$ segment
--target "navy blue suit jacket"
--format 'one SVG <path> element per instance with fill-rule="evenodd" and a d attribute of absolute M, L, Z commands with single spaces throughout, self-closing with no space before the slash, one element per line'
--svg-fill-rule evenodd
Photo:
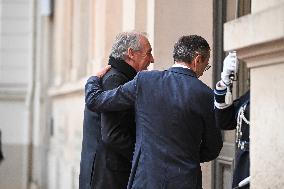
<path fill-rule="evenodd" d="M 170 68 L 169 70 L 163 71 L 142 71 L 131 81 L 113 90 L 103 92 L 99 77 L 91 77 L 86 84 L 86 106 L 90 109 L 100 111 L 120 111 L 135 107 L 136 115 L 136 142 L 131 173 L 128 184 L 128 189 L 158 189 L 162 188 L 177 189 L 201 189 L 201 174 L 200 163 L 215 159 L 218 155 L 222 147 L 222 140 L 220 130 L 215 126 L 214 109 L 214 98 L 213 91 L 196 77 L 195 73 L 188 69 L 182 68 Z"/>

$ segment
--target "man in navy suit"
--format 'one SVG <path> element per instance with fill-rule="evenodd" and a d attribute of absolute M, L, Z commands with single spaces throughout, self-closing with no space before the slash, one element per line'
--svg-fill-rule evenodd
<path fill-rule="evenodd" d="M 214 98 L 213 91 L 201 81 L 198 79 L 209 66 L 208 64 L 210 56 L 210 47 L 205 39 L 196 35 L 190 36 L 182 36 L 177 42 L 174 47 L 173 56 L 175 63 L 172 67 L 164 71 L 145 71 L 139 72 L 133 80 L 113 90 L 105 91 L 102 90 L 100 78 L 107 70 L 103 70 L 93 77 L 88 80 L 85 87 L 86 97 L 85 101 L 88 108 L 92 110 L 101 111 L 121 111 L 135 107 L 136 125 L 136 141 L 131 172 L 127 189 L 202 189 L 202 179 L 200 163 L 209 161 L 215 159 L 218 155 L 222 147 L 222 140 L 220 130 L 215 126 L 214 109 Z"/>

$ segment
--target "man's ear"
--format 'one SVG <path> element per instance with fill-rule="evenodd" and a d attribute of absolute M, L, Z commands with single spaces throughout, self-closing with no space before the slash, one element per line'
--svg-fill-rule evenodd
<path fill-rule="evenodd" d="M 198 54 L 195 58 L 195 60 L 196 60 L 199 65 L 201 61 L 202 63 L 202 55 Z"/>
<path fill-rule="evenodd" d="M 197 55 L 193 60 L 193 64 L 195 71 L 196 69 L 197 68 L 199 63 L 200 63 L 200 55 Z"/>
<path fill-rule="evenodd" d="M 202 60 L 202 55 L 197 55 L 194 59 L 194 63 L 196 68 L 200 66 L 200 63 L 201 65 L 203 61 Z"/>
<path fill-rule="evenodd" d="M 132 48 L 128 48 L 127 50 L 128 56 L 130 59 L 133 59 L 134 55 L 134 50 Z"/>

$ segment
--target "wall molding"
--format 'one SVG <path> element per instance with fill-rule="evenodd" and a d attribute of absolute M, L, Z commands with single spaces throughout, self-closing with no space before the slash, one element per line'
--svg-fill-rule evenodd
<path fill-rule="evenodd" d="M 87 79 L 88 78 L 84 78 L 78 81 L 74 82 L 63 83 L 65 84 L 58 86 L 52 86 L 48 91 L 48 95 L 53 98 L 58 98 L 64 96 L 64 97 L 70 95 L 75 95 L 73 94 L 80 95 L 84 95 L 84 89 Z"/>
<path fill-rule="evenodd" d="M 284 37 L 283 39 L 257 45 L 244 48 L 237 51 L 238 53 L 238 57 L 246 62 L 248 67 L 251 68 L 259 67 L 274 64 L 284 63 Z"/>
<path fill-rule="evenodd" d="M 269 8 L 260 12 L 250 14 L 224 24 L 224 48 L 226 51 L 233 50 L 237 50 L 248 47 L 252 46 L 256 46 L 259 44 L 263 44 L 278 40 L 283 40 L 284 36 L 284 19 L 274 19 L 277 18 L 284 18 L 284 2 L 280 5 L 275 7 Z"/>
<path fill-rule="evenodd" d="M 3 101 L 11 101 L 18 100 L 22 101 L 26 99 L 27 91 L 28 90 L 26 85 L 11 84 L 7 85 L 0 84 L 0 100 Z"/>

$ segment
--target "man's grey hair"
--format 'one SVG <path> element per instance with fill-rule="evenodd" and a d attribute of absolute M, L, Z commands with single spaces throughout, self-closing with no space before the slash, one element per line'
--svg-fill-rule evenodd
<path fill-rule="evenodd" d="M 128 48 L 130 48 L 136 51 L 141 50 L 142 46 L 141 48 L 140 41 L 141 37 L 146 37 L 147 39 L 147 34 L 143 32 L 131 31 L 133 32 L 123 32 L 118 34 L 112 46 L 111 52 L 110 55 L 111 56 L 118 59 L 122 59 L 125 60 L 127 54 Z"/>

